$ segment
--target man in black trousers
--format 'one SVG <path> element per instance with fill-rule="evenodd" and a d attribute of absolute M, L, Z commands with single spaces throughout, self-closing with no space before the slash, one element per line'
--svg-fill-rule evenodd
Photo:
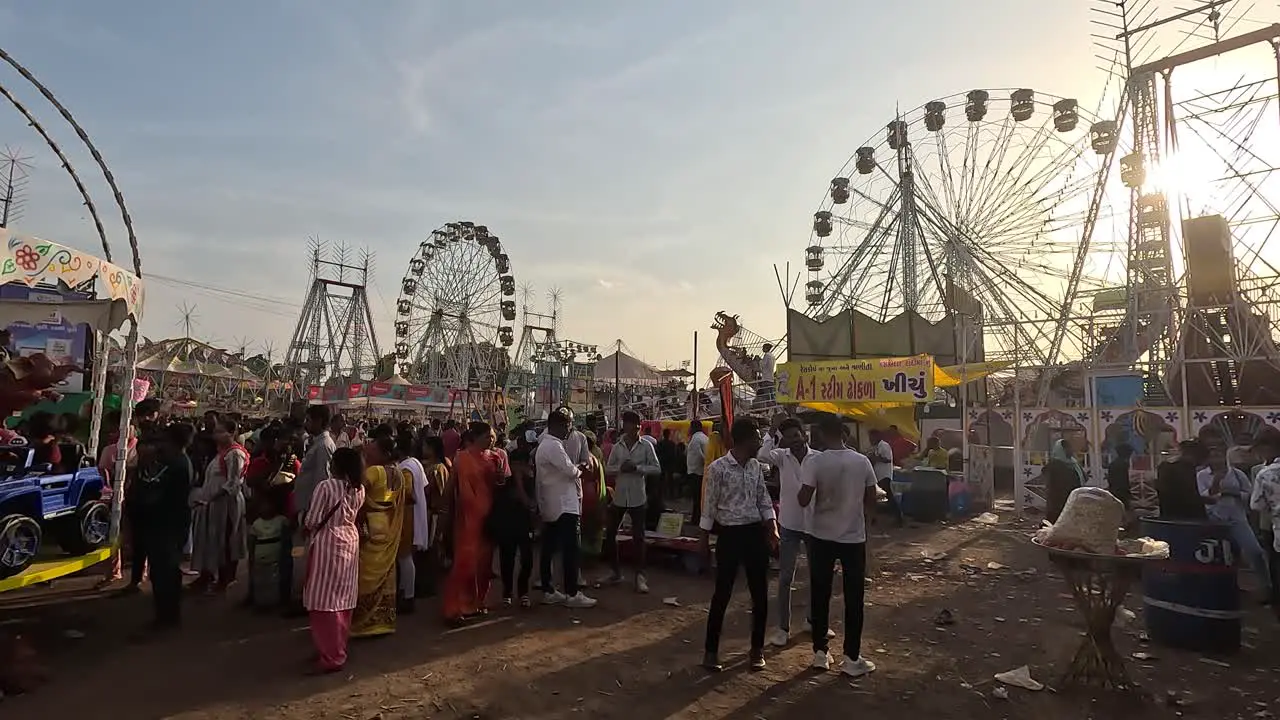
<path fill-rule="evenodd" d="M 813 669 L 830 670 L 828 629 L 835 565 L 839 560 L 842 570 L 844 609 L 844 659 L 841 672 L 856 679 L 874 671 L 876 666 L 859 654 L 863 626 L 866 561 L 866 512 L 875 505 L 877 474 L 867 456 L 843 446 L 841 442 L 844 425 L 840 417 L 829 414 L 818 423 L 816 435 L 827 449 L 801 465 L 801 487 L 798 498 L 800 506 L 811 509 L 809 554 L 813 648 L 814 652 Z"/>
<path fill-rule="evenodd" d="M 722 670 L 718 652 L 723 623 L 740 565 L 744 571 L 752 601 L 752 622 L 750 652 L 751 670 L 762 670 L 766 666 L 763 652 L 767 619 L 768 568 L 772 551 L 778 547 L 779 533 L 772 499 L 766 484 L 763 466 L 755 458 L 762 444 L 758 426 L 750 417 L 733 421 L 730 433 L 732 445 L 730 451 L 707 467 L 703 510 L 699 521 L 703 556 L 710 557 L 710 536 L 713 530 L 717 533 L 715 587 L 709 611 L 703 666 L 714 673 Z"/>
<path fill-rule="evenodd" d="M 187 453 L 195 433 L 194 428 L 186 424 L 176 424 L 148 432 L 139 441 L 139 468 L 129 500 L 133 505 L 134 531 L 144 537 L 143 546 L 150 572 L 155 613 L 155 630 L 166 630 L 180 625 L 182 586 L 181 561 L 191 522 L 191 514 L 188 499 L 194 478 L 192 463 Z"/>

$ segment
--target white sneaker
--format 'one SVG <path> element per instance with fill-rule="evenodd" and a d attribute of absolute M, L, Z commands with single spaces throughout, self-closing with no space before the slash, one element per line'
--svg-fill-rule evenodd
<path fill-rule="evenodd" d="M 803 632 L 808 634 L 812 634 L 813 630 L 812 626 L 810 621 L 806 620 L 803 626 Z M 827 639 L 833 639 L 837 636 L 834 631 L 828 628 L 827 633 Z"/>
<path fill-rule="evenodd" d="M 582 609 L 595 607 L 597 600 L 589 597 L 579 591 L 578 593 L 564 600 L 564 605 L 569 608 Z"/>
<path fill-rule="evenodd" d="M 789 632 L 781 628 L 775 628 L 770 632 L 766 638 L 766 645 L 777 647 L 785 647 L 789 642 Z"/>
<path fill-rule="evenodd" d="M 846 656 L 843 661 L 841 671 L 843 674 L 854 678 L 862 677 L 875 671 L 876 667 L 874 663 L 861 657 L 854 659 Z"/>
<path fill-rule="evenodd" d="M 827 671 L 830 669 L 830 664 L 832 659 L 829 652 L 815 652 L 811 668 L 818 670 Z"/>
<path fill-rule="evenodd" d="M 644 594 L 649 594 L 649 588 L 645 575 L 637 573 L 635 580 L 635 588 L 637 593 Z"/>
<path fill-rule="evenodd" d="M 563 604 L 568 600 L 568 596 L 561 592 L 557 591 L 553 591 L 549 593 L 543 593 L 541 600 L 542 605 L 556 605 Z"/>

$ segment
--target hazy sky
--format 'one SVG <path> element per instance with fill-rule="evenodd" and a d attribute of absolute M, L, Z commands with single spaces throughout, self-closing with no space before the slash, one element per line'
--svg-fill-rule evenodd
<path fill-rule="evenodd" d="M 709 324 L 717 309 L 740 313 L 746 326 L 771 337 L 782 334 L 785 320 L 772 265 L 802 262 L 812 215 L 836 169 L 896 112 L 969 89 L 1027 86 L 1094 106 L 1104 78 L 1094 69 L 1087 2 L 913 0 L 896 4 L 826 0 L 647 2 L 477 0 L 473 2 L 282 0 L 229 0 L 213 3 L 67 1 L 0 4 L 0 44 L 53 88 L 97 141 L 119 180 L 136 221 L 146 271 L 282 300 L 266 309 L 167 284 L 150 282 L 144 332 L 154 338 L 180 333 L 178 305 L 197 305 L 195 334 L 229 346 L 241 339 L 285 347 L 307 286 L 306 237 L 370 247 L 378 262 L 372 302 L 383 350 L 389 352 L 395 297 L 409 257 L 431 229 L 458 218 L 484 223 L 503 238 L 519 282 L 564 289 L 563 334 L 602 346 L 621 336 L 641 357 L 661 366 L 689 358 L 692 331 L 703 330 L 702 363 L 714 355 Z M 72 185 L 17 113 L 0 111 L 0 144 L 20 145 L 36 164 L 23 219 L 15 229 L 91 250 L 97 243 Z M 0 81 L 20 92 L 69 146 L 73 138 L 11 73 L 0 72 Z M 87 177 L 92 164 L 77 148 L 72 159 Z M 123 235 L 112 225 L 118 253 L 124 253 Z"/>

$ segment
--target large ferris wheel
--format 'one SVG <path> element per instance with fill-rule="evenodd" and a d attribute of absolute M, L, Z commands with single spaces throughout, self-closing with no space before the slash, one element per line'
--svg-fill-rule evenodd
<path fill-rule="evenodd" d="M 805 260 L 809 276 L 804 291 L 810 314 L 821 319 L 850 308 L 883 324 L 908 311 L 935 322 L 955 312 L 972 316 L 981 325 L 986 357 L 1040 364 L 1052 363 L 1062 339 L 1054 337 L 1069 298 L 1081 283 L 1091 287 L 1106 267 L 1081 267 L 1081 248 L 1098 223 L 1127 223 L 1111 206 L 1106 171 L 1116 147 L 1116 123 L 1096 120 L 1074 100 L 1052 96 L 1029 89 L 971 91 L 936 100 L 891 119 L 881 132 L 859 147 L 833 180 L 814 218 Z M 1094 262 L 1115 249 L 1093 242 Z"/>
<path fill-rule="evenodd" d="M 507 349 L 514 343 L 512 324 L 516 317 L 515 282 L 509 258 L 496 235 L 491 234 L 486 226 L 465 221 L 449 223 L 433 231 L 410 260 L 397 302 L 396 353 L 401 374 L 411 381 L 450 388 L 493 387 L 508 364 Z"/>

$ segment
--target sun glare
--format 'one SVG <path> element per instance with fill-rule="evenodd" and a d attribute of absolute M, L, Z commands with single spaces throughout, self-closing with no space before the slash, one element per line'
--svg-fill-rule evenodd
<path fill-rule="evenodd" d="M 1148 167 L 1144 190 L 1163 192 L 1171 198 L 1186 198 L 1196 201 L 1204 201 L 1210 193 L 1214 181 L 1219 170 L 1219 165 L 1213 156 L 1186 150 L 1181 150 L 1175 154 L 1163 157 L 1159 162 Z"/>

